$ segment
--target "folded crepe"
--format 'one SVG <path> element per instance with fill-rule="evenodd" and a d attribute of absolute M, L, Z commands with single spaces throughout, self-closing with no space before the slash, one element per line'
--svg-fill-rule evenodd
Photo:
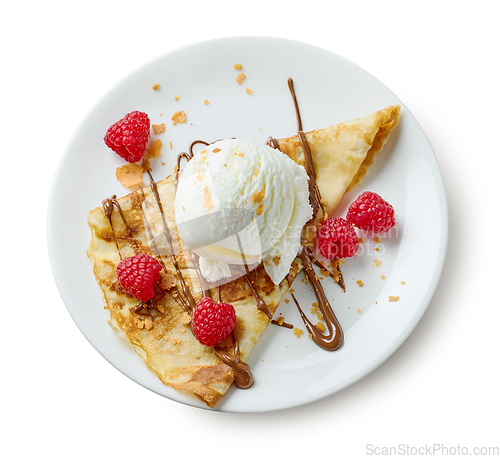
<path fill-rule="evenodd" d="M 182 287 L 171 257 L 166 253 L 159 255 L 152 247 L 147 226 L 154 223 L 145 220 L 145 215 L 154 215 L 155 201 L 151 187 L 147 186 L 116 200 L 122 213 L 114 209 L 109 220 L 101 206 L 89 212 L 88 221 L 91 231 L 91 240 L 86 252 L 92 263 L 95 276 L 102 290 L 105 306 L 110 312 L 109 324 L 117 335 L 129 343 L 142 358 L 147 366 L 166 385 L 195 394 L 211 408 L 219 401 L 235 379 L 233 370 L 220 360 L 213 348 L 200 344 L 193 335 L 181 301 Z M 398 119 L 400 106 L 392 106 L 360 119 L 305 133 L 310 148 L 320 192 L 326 202 L 325 211 L 330 214 L 335 208 L 345 192 L 355 187 L 366 174 L 376 155 L 381 150 Z M 257 307 L 257 301 L 245 279 L 241 277 L 211 291 L 211 296 L 233 305 L 237 316 L 234 334 L 240 348 L 240 359 L 244 362 L 270 321 L 269 317 Z M 129 295 L 121 286 L 116 276 L 116 267 L 122 259 L 138 253 L 145 253 L 161 259 L 165 267 L 158 287 L 153 300 L 156 307 L 147 311 L 147 315 L 138 314 L 135 310 L 140 304 L 139 300 Z M 185 282 L 195 300 L 202 299 L 202 289 L 191 254 L 180 238 L 175 225 L 174 211 L 175 189 L 174 177 L 170 176 L 157 183 L 158 193 L 173 244 L 177 262 Z M 251 272 L 250 280 L 257 293 L 264 300 L 272 316 L 302 266 L 298 257 L 292 265 L 289 275 L 278 285 L 274 285 L 261 265 Z M 304 165 L 303 151 L 297 136 L 278 140 L 280 149 L 299 164 Z M 219 345 L 231 353 L 232 339 L 228 338 Z M 149 213 L 144 212 L 145 205 L 149 208 Z"/>
<path fill-rule="evenodd" d="M 400 112 L 400 105 L 393 105 L 362 118 L 352 120 L 322 129 L 317 129 L 304 134 L 311 152 L 316 179 L 322 198 L 325 202 L 324 207 L 326 213 L 330 214 L 334 211 L 344 194 L 357 186 L 368 173 L 369 167 L 374 163 L 376 155 L 380 152 L 387 141 L 391 131 L 398 121 Z M 300 165 L 305 166 L 304 153 L 299 139 L 296 135 L 288 138 L 278 140 L 280 150 Z"/>

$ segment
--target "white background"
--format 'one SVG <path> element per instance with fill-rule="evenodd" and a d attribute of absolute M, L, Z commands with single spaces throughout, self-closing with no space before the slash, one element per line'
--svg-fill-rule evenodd
<path fill-rule="evenodd" d="M 367 1 L 215 1 L 196 2 L 142 1 L 33 2 L 28 0 L 2 7 L 1 140 L 4 176 L 1 225 L 3 314 L 0 337 L 2 353 L 0 451 L 2 457 L 240 457 L 322 453 L 327 457 L 364 457 L 368 446 L 426 445 L 463 446 L 499 446 L 499 356 L 498 243 L 499 121 L 498 27 L 495 1 Z M 263 415 L 238 415 L 195 409 L 164 399 L 132 382 L 107 363 L 83 337 L 67 312 L 53 280 L 46 241 L 46 214 L 52 179 L 70 137 L 88 111 L 111 86 L 139 66 L 172 49 L 207 39 L 239 35 L 257 35 L 289 38 L 322 47 L 356 63 L 387 85 L 407 106 L 425 131 L 440 163 L 448 196 L 450 227 L 448 253 L 440 283 L 424 317 L 410 337 L 390 359 L 365 379 L 340 393 L 307 406 Z"/>

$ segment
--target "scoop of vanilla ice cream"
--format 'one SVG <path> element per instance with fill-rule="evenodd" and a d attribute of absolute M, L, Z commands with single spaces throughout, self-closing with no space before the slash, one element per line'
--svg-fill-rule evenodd
<path fill-rule="evenodd" d="M 279 284 L 287 274 L 296 255 L 301 249 L 300 240 L 302 227 L 313 216 L 308 197 L 308 180 L 305 169 L 277 150 L 255 141 L 233 139 L 215 142 L 198 152 L 188 163 L 179 179 L 175 203 L 175 217 L 180 236 L 188 248 L 200 256 L 200 269 L 203 276 L 212 283 L 231 275 L 229 264 L 254 264 L 262 261 L 266 271 L 275 284 Z"/>

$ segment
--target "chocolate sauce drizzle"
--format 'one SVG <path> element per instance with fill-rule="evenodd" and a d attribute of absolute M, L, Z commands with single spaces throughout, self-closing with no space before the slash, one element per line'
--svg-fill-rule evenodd
<path fill-rule="evenodd" d="M 172 295 L 169 291 L 165 291 L 191 316 L 196 304 L 188 286 L 185 281 L 174 253 L 171 235 L 165 220 L 165 216 L 156 184 L 150 171 L 147 171 L 150 179 L 151 190 L 154 196 L 162 218 L 163 232 L 169 244 L 170 253 L 169 254 L 182 287 L 184 298 L 175 286 L 176 296 Z M 240 352 L 239 345 L 233 330 L 231 334 L 232 344 L 232 354 L 218 346 L 213 348 L 219 358 L 233 370 L 235 386 L 241 389 L 250 388 L 255 381 L 249 365 L 240 360 Z M 118 243 L 112 221 L 113 208 L 116 207 L 131 238 L 133 238 L 132 232 L 126 220 L 120 205 L 115 195 L 102 201 L 103 211 L 109 222 L 111 227 L 115 244 L 121 260 L 122 256 Z M 140 189 L 142 198 L 137 194 L 141 203 L 141 209 L 146 230 L 152 242 L 152 251 L 156 254 L 164 272 L 169 273 L 160 255 L 154 239 L 150 225 L 144 213 L 143 205 L 147 206 L 144 189 Z M 210 292 L 200 270 L 197 255 L 192 253 L 193 261 L 204 296 L 210 296 Z M 151 315 L 149 308 L 153 306 L 142 302 L 133 308 L 133 312 L 140 315 Z M 183 157 L 189 161 L 194 155 L 183 152 L 177 157 L 176 184 L 177 188 L 178 173 L 180 162 Z M 191 153 L 194 143 L 207 143 L 203 141 L 194 141 L 190 148 Z M 219 285 L 218 295 L 220 303 L 221 295 Z M 160 311 L 155 308 L 158 313 L 163 315 Z"/>
<path fill-rule="evenodd" d="M 288 329 L 292 329 L 294 328 L 293 325 L 285 322 L 283 322 L 280 324 L 278 320 L 272 319 L 271 322 L 271 324 L 283 327 Z"/>
<path fill-rule="evenodd" d="M 301 259 L 305 274 L 313 286 L 315 295 L 318 301 L 319 308 L 323 314 L 328 331 L 328 334 L 321 333 L 318 328 L 313 325 L 303 312 L 293 293 L 292 296 L 307 329 L 311 335 L 314 342 L 320 347 L 328 351 L 334 351 L 340 348 L 343 342 L 344 336 L 343 331 L 327 299 L 323 288 L 320 281 L 313 268 L 313 263 L 325 269 L 315 258 L 309 248 L 305 247 L 297 256 Z M 313 208 L 313 219 L 315 218 L 319 209 L 326 215 L 317 184 L 312 157 L 305 135 L 302 128 L 302 123 L 299 109 L 294 89 L 293 80 L 289 77 L 288 82 L 289 88 L 294 104 L 297 121 L 297 134 L 303 150 L 304 154 L 305 169 L 308 176 L 309 197 L 310 203 Z M 266 144 L 272 148 L 279 149 L 279 143 L 274 137 L 268 137 Z M 338 280 L 332 275 L 335 281 L 345 290 L 342 274 L 340 273 Z"/>
<path fill-rule="evenodd" d="M 118 243 L 113 225 L 111 216 L 114 207 L 116 207 L 119 212 L 121 218 L 129 234 L 129 238 L 133 238 L 132 232 L 124 216 L 123 212 L 119 203 L 116 198 L 116 195 L 114 195 L 110 198 L 107 198 L 102 201 L 102 204 L 105 215 L 107 217 L 111 227 L 112 232 L 115 245 L 119 254 L 120 260 L 122 260 L 122 255 Z"/>
<path fill-rule="evenodd" d="M 311 260 L 311 262 L 317 266 L 321 269 L 327 272 L 329 277 L 331 277 L 342 289 L 345 293 L 345 285 L 342 272 L 340 270 L 337 266 L 337 275 L 331 272 L 316 258 L 308 247 L 305 247 L 304 250 L 307 254 Z M 335 257 L 334 261 L 338 264 L 339 258 Z"/>
<path fill-rule="evenodd" d="M 165 220 L 165 216 L 158 191 L 156 182 L 154 180 L 150 171 L 147 171 L 150 179 L 151 191 L 152 191 L 159 209 L 162 220 L 163 232 L 169 244 L 170 250 L 170 257 L 180 281 L 183 292 L 188 301 L 190 311 L 194 310 L 196 303 L 185 281 L 177 261 L 174 251 L 172 243 L 172 238 L 169 230 Z"/>
<path fill-rule="evenodd" d="M 234 385 L 240 389 L 249 389 L 254 383 L 254 378 L 249 365 L 240 360 L 240 353 L 238 341 L 233 330 L 231 333 L 233 352 L 231 353 L 217 345 L 214 349 L 218 356 L 222 361 L 233 369 L 234 373 Z"/>
<path fill-rule="evenodd" d="M 344 333 L 326 297 L 324 290 L 318 277 L 314 271 L 309 255 L 304 250 L 297 255 L 301 260 L 303 264 L 305 273 L 312 285 L 320 309 L 325 319 L 325 322 L 328 330 L 328 334 L 321 333 L 318 328 L 314 326 L 306 316 L 300 307 L 294 295 L 292 297 L 297 306 L 307 329 L 312 336 L 313 341 L 320 347 L 328 351 L 335 351 L 339 349 L 343 343 Z"/>
<path fill-rule="evenodd" d="M 324 291 L 312 265 L 314 263 L 323 268 L 312 255 L 308 248 L 304 248 L 298 255 L 303 264 L 305 273 L 312 285 L 327 326 L 328 334 L 321 333 L 318 328 L 313 325 L 305 315 L 293 294 L 292 296 L 307 329 L 311 335 L 314 342 L 323 349 L 333 351 L 339 349 L 343 342 L 343 331 L 326 298 Z M 301 118 L 293 84 L 293 80 L 289 77 L 288 84 L 293 99 L 297 120 L 298 137 L 304 152 L 305 168 L 308 176 L 309 198 L 313 211 L 313 219 L 320 208 L 325 213 L 315 175 L 311 153 L 302 126 Z M 174 252 L 171 235 L 165 220 L 165 216 L 156 184 L 150 171 L 147 171 L 150 179 L 151 190 L 154 196 L 161 215 L 164 235 L 168 242 L 170 250 L 169 254 L 182 287 L 183 298 L 176 286 L 177 298 L 170 294 L 191 316 L 196 304 L 193 297 L 183 277 Z M 248 364 L 240 360 L 240 351 L 238 342 L 233 329 L 231 333 L 232 345 L 232 354 L 218 345 L 213 348 L 219 358 L 233 370 L 235 386 L 241 389 L 250 388 L 254 383 L 254 378 Z M 117 208 L 131 238 L 133 237 L 132 232 L 126 221 L 122 210 L 115 196 L 102 201 L 103 210 L 110 223 L 114 240 L 121 260 L 122 256 L 116 237 L 111 218 L 113 207 Z M 244 277 L 257 303 L 257 308 L 263 312 L 271 319 L 272 315 L 253 285 L 249 276 L 250 272 L 244 259 L 245 272 Z M 202 140 L 195 140 L 190 144 L 189 153 L 183 152 L 178 155 L 176 164 L 174 184 L 177 190 L 179 177 L 180 165 L 183 158 L 190 161 L 194 155 L 193 148 L 196 144 L 210 145 Z M 191 251 L 193 263 L 198 276 L 203 295 L 211 297 L 209 286 L 203 277 L 199 265 L 199 257 Z M 156 254 L 165 272 L 168 272 L 160 256 L 150 228 L 141 205 L 145 225 L 153 245 L 153 250 Z M 269 137 L 266 144 L 272 148 L 279 149 L 279 142 L 274 137 Z M 284 322 L 280 324 L 276 319 L 270 323 L 292 329 L 293 325 Z M 148 307 L 142 304 L 133 310 L 140 314 L 144 313 L 141 307 Z M 218 285 L 218 301 L 221 302 L 221 289 Z M 144 191 L 141 187 L 142 197 L 142 203 L 146 203 Z M 345 290 L 341 273 L 339 285 Z M 291 278 L 287 276 L 287 282 L 291 285 Z"/>
<path fill-rule="evenodd" d="M 321 208 L 323 214 L 325 213 L 321 198 L 321 194 L 317 185 L 316 180 L 312 157 L 305 135 L 302 129 L 302 123 L 299 109 L 297 99 L 295 94 L 293 80 L 289 77 L 288 82 L 289 89 L 294 103 L 297 121 L 297 134 L 304 153 L 305 169 L 309 178 L 308 182 L 309 188 L 309 197 L 310 203 L 313 208 L 313 218 L 315 218 L 319 209 Z"/>
<path fill-rule="evenodd" d="M 103 209 L 106 217 L 107 217 L 110 224 L 115 244 L 121 261 L 123 258 L 116 237 L 115 229 L 114 229 L 112 221 L 112 215 L 113 207 L 117 209 L 122 220 L 129 234 L 129 243 L 136 254 L 138 253 L 135 246 L 131 241 L 133 237 L 132 231 L 127 222 L 122 209 L 115 195 L 102 201 Z M 132 308 L 133 312 L 140 315 L 148 315 L 152 317 L 150 309 L 155 309 L 160 316 L 164 314 L 157 308 L 155 304 L 148 302 L 145 303 L 141 301 L 140 303 Z M 166 271 L 166 269 L 161 258 L 158 258 L 164 270 Z"/>
<path fill-rule="evenodd" d="M 249 365 L 240 360 L 240 351 L 238 341 L 233 330 L 231 333 L 232 347 L 232 353 L 231 353 L 217 345 L 212 348 L 221 360 L 233 370 L 235 386 L 240 389 L 249 389 L 254 383 L 254 378 Z M 178 155 L 177 160 L 177 164 L 174 183 L 177 191 L 181 159 L 183 158 L 189 161 L 194 156 L 193 149 L 195 145 L 200 143 L 206 146 L 210 144 L 202 140 L 197 140 L 192 142 L 189 149 L 189 153 L 183 152 Z M 213 299 L 207 282 L 201 272 L 199 264 L 199 256 L 193 252 L 190 251 L 203 294 L 203 296 L 208 297 Z M 259 300 L 262 302 L 267 311 L 267 307 L 254 289 L 253 291 L 259 305 Z M 221 302 L 221 289 L 219 284 L 218 289 L 218 302 Z"/>

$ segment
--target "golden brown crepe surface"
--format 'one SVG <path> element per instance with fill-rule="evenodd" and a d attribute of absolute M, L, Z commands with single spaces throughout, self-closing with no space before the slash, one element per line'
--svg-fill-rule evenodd
<path fill-rule="evenodd" d="M 221 362 L 212 348 L 200 344 L 194 337 L 188 324 L 183 324 L 181 319 L 185 312 L 170 294 L 157 288 L 155 300 L 163 314 L 151 309 L 152 317 L 138 315 L 131 310 L 140 303 L 123 289 L 116 277 L 116 267 L 120 260 L 111 226 L 101 206 L 88 213 L 88 222 L 92 232 L 92 238 L 87 253 L 92 262 L 96 278 L 102 289 L 106 307 L 110 312 L 110 324 L 117 334 L 129 342 L 145 362 L 149 369 L 157 375 L 163 383 L 198 395 L 212 408 L 233 382 L 233 373 L 230 367 Z M 257 309 L 257 303 L 246 282 L 241 278 L 221 286 L 221 300 L 232 304 L 235 308 L 237 318 L 235 332 L 240 347 L 241 359 L 245 360 L 269 322 L 267 315 Z M 133 235 L 132 239 L 116 209 L 112 214 L 114 233 L 123 258 L 143 253 L 155 256 L 149 246 L 141 208 L 142 192 L 138 191 L 117 199 Z M 201 287 L 189 253 L 177 234 L 173 215 L 175 191 L 173 177 L 171 176 L 157 183 L 162 205 L 174 243 L 178 251 L 177 259 L 183 276 L 197 302 L 202 296 Z M 254 286 L 273 314 L 289 286 L 287 280 L 283 280 L 279 286 L 275 286 L 261 265 L 249 275 Z M 169 256 L 161 256 L 168 272 L 175 275 L 175 269 Z M 150 188 L 146 186 L 144 194 L 149 205 L 155 204 Z M 288 278 L 292 280 L 300 268 L 297 263 Z M 217 298 L 218 292 L 212 291 L 212 297 Z M 222 345 L 231 345 L 228 338 Z M 177 287 L 181 290 L 178 278 Z"/>
<path fill-rule="evenodd" d="M 230 386 L 234 379 L 232 370 L 218 358 L 214 350 L 199 343 L 194 337 L 188 324 L 183 323 L 184 310 L 171 294 L 157 288 L 154 299 L 160 311 L 151 310 L 151 316 L 136 315 L 131 309 L 140 303 L 122 288 L 116 277 L 116 267 L 120 260 L 117 243 L 123 258 L 139 253 L 145 253 L 156 256 L 150 249 L 144 222 L 144 197 L 149 209 L 155 214 L 155 202 L 149 186 L 118 199 L 133 237 L 130 236 L 117 210 L 112 213 L 114 234 L 101 206 L 88 213 L 88 222 L 93 236 L 86 253 L 92 262 L 96 279 L 102 289 L 105 306 L 110 312 L 110 324 L 117 334 L 132 345 L 151 371 L 155 373 L 164 384 L 193 393 L 202 399 L 209 407 L 213 407 Z M 392 106 L 362 118 L 305 133 L 311 151 L 318 187 L 326 203 L 325 210 L 331 214 L 345 192 L 355 187 L 364 176 L 388 138 L 390 131 L 398 121 L 400 106 Z M 245 280 L 241 278 L 221 286 L 221 299 L 235 306 L 237 318 L 235 333 L 241 352 L 241 360 L 245 360 L 269 322 L 267 315 L 257 309 L 257 303 Z M 182 274 L 197 302 L 202 296 L 201 287 L 188 250 L 179 238 L 175 225 L 174 210 L 175 189 L 173 175 L 157 183 L 159 195 L 173 241 Z M 301 268 L 300 260 L 296 259 L 288 277 L 275 287 L 261 265 L 251 273 L 252 283 L 272 314 Z M 279 140 L 280 149 L 300 165 L 304 165 L 303 151 L 297 136 Z M 162 259 L 170 274 L 175 275 L 175 270 L 170 257 L 163 255 Z M 230 345 L 229 338 L 221 343 L 222 347 Z M 217 298 L 217 292 L 212 289 L 212 297 Z M 176 284 L 180 291 L 179 278 Z"/>
<path fill-rule="evenodd" d="M 397 124 L 401 107 L 396 104 L 361 118 L 352 120 L 322 129 L 313 130 L 305 134 L 310 149 L 317 182 L 323 200 L 326 201 L 325 210 L 328 214 L 332 213 L 345 193 L 356 187 L 367 174 L 369 168 L 373 163 L 377 154 L 381 151 L 388 139 L 391 129 Z M 304 153 L 297 135 L 279 140 L 279 149 L 300 165 L 305 166 Z"/>

